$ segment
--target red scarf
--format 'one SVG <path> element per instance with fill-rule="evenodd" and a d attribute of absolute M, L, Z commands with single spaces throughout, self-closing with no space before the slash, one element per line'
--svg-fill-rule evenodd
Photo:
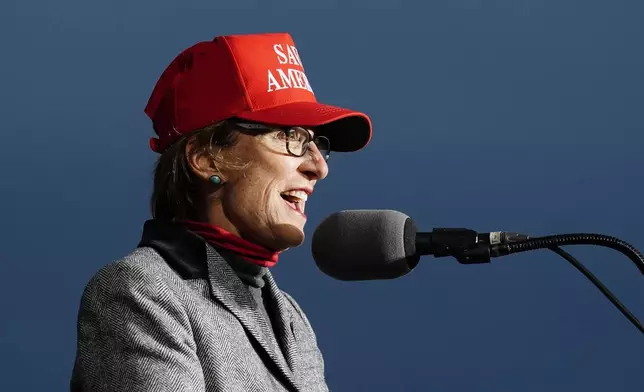
<path fill-rule="evenodd" d="M 233 234 L 220 227 L 203 222 L 189 221 L 182 221 L 181 223 L 184 227 L 203 238 L 213 246 L 225 249 L 234 252 L 242 258 L 254 264 L 266 267 L 272 267 L 277 263 L 279 253 L 268 249 Z"/>

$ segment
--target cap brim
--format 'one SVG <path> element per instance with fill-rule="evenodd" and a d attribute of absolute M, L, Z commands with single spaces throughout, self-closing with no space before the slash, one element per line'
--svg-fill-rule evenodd
<path fill-rule="evenodd" d="M 372 133 L 372 126 L 370 118 L 366 114 L 347 109 L 314 102 L 295 102 L 270 108 L 253 111 L 239 113 L 234 116 L 249 121 L 280 126 L 299 126 L 316 128 L 316 134 L 327 136 L 330 141 L 331 151 L 350 152 L 362 149 L 369 143 Z"/>

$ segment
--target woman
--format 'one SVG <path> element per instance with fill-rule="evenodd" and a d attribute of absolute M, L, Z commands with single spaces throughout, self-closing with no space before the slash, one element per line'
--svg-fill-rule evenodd
<path fill-rule="evenodd" d="M 317 182 L 327 177 L 329 151 L 355 151 L 365 146 L 371 138 L 371 122 L 365 114 L 317 103 L 291 36 L 287 34 L 251 34 L 217 37 L 212 41 L 199 43 L 181 53 L 164 72 L 157 83 L 146 108 L 158 137 L 150 142 L 153 150 L 161 154 L 155 171 L 152 204 L 153 218 L 145 223 L 139 247 L 123 259 L 101 268 L 88 284 L 82 297 L 78 320 L 78 346 L 71 384 L 71 391 L 327 391 L 323 361 L 313 329 L 295 300 L 279 289 L 269 272 L 281 252 L 304 241 L 305 205 Z"/>

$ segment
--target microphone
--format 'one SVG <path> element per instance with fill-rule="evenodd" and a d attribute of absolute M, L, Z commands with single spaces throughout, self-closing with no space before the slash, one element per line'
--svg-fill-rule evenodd
<path fill-rule="evenodd" d="M 482 263 L 489 262 L 492 255 L 492 245 L 506 244 L 529 239 L 526 235 L 501 231 L 480 234 L 472 230 L 461 228 L 443 228 L 435 229 L 430 233 L 419 233 L 415 224 L 409 216 L 395 210 L 351 210 L 334 213 L 321 222 L 313 234 L 312 245 L 312 253 L 318 267 L 326 274 L 337 279 L 346 281 L 384 279 L 392 279 L 405 275 L 414 269 L 423 255 L 432 255 L 436 257 L 454 256 L 462 264 Z"/>
<path fill-rule="evenodd" d="M 634 315 L 587 269 L 574 257 L 558 246 L 565 245 L 598 245 L 616 250 L 627 256 L 644 275 L 644 256 L 633 246 L 617 238 L 600 234 L 577 233 L 530 238 L 526 235 L 502 231 L 482 233 L 462 228 L 440 228 L 428 233 L 418 232 L 415 224 L 408 215 L 392 210 L 347 210 L 334 213 L 323 220 L 316 229 L 312 238 L 312 253 L 316 264 L 322 272 L 336 279 L 346 281 L 393 279 L 408 274 L 418 265 L 421 255 L 431 255 L 438 257 L 452 256 L 461 264 L 489 263 L 491 258 L 538 249 L 548 249 L 563 257 L 590 280 L 640 332 L 644 333 L 644 328 Z"/>

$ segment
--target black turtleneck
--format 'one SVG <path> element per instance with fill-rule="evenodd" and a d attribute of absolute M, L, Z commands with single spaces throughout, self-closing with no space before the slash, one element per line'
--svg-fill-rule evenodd
<path fill-rule="evenodd" d="M 268 270 L 268 268 L 247 261 L 238 256 L 234 253 L 228 250 L 216 248 L 217 252 L 223 257 L 237 274 L 242 281 L 248 286 L 260 289 L 264 287 L 264 277 Z"/>
<path fill-rule="evenodd" d="M 228 250 L 217 248 L 217 252 L 221 255 L 236 273 L 239 278 L 246 286 L 257 303 L 258 305 L 258 309 L 263 315 L 270 326 L 271 324 L 271 320 L 268 312 L 267 311 L 267 297 L 266 297 L 263 289 L 265 284 L 264 277 L 268 270 L 268 268 L 246 261 L 234 253 Z"/>

